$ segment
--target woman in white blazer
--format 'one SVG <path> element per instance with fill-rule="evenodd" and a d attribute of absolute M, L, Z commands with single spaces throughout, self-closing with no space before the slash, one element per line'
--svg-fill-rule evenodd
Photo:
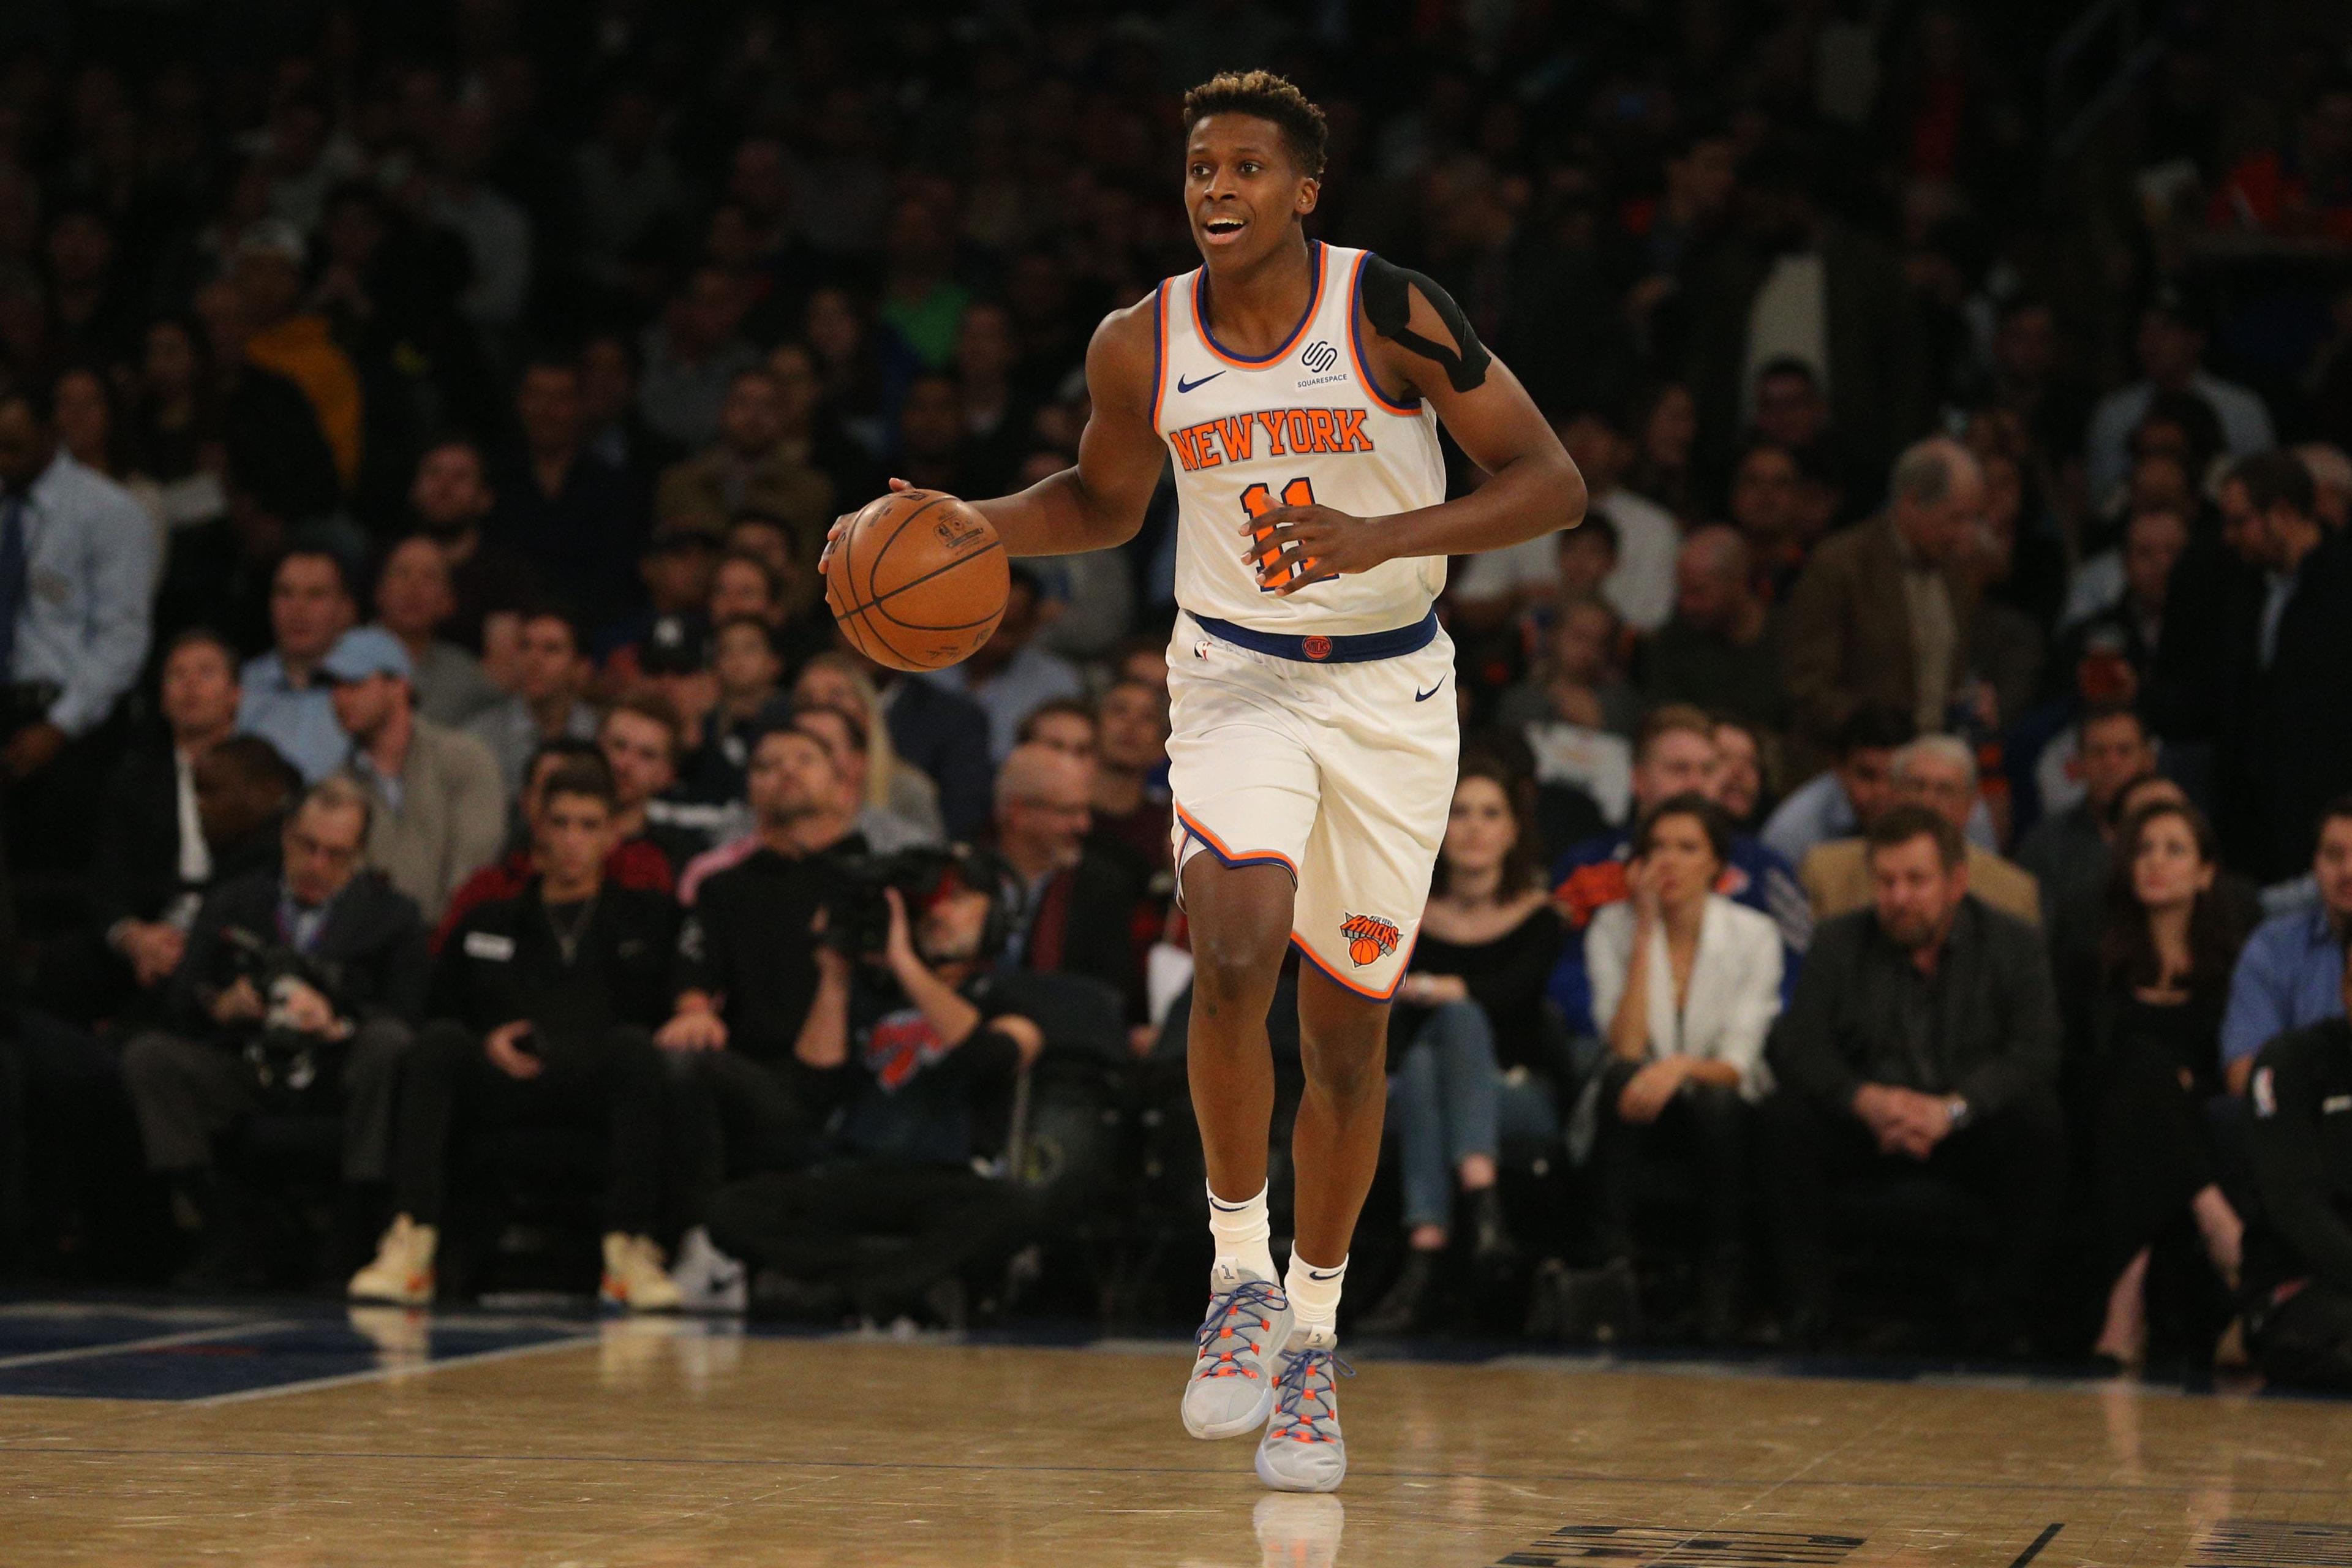
<path fill-rule="evenodd" d="M 1780 1005 L 1783 952 L 1774 921 L 1716 891 L 1727 862 L 1731 826 L 1718 805 L 1695 793 L 1663 801 L 1636 826 L 1628 868 L 1629 897 L 1597 912 L 1585 937 L 1595 1020 L 1604 1028 L 1609 1058 L 1601 1078 L 1597 1152 L 1602 1241 L 1613 1269 L 1631 1279 L 1636 1202 L 1644 1162 L 1673 1161 L 1693 1171 L 1703 1204 L 1706 1249 L 1700 1266 L 1702 1332 L 1717 1342 L 1735 1332 L 1745 1249 L 1748 1127 L 1751 1108 L 1771 1087 L 1762 1051 Z"/>

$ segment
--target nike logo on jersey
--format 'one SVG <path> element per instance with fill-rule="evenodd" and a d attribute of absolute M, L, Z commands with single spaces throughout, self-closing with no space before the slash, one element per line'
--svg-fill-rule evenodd
<path fill-rule="evenodd" d="M 1444 685 L 1442 679 L 1437 685 L 1433 686 L 1427 691 L 1417 691 L 1414 700 L 1418 702 L 1425 701 L 1437 693 Z"/>
<path fill-rule="evenodd" d="M 1194 380 L 1188 381 L 1180 374 L 1176 390 L 1180 395 L 1188 393 L 1225 374 L 1223 370 Z"/>

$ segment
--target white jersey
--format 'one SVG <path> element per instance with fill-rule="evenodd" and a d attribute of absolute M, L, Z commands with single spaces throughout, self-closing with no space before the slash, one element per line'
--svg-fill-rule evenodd
<path fill-rule="evenodd" d="M 1445 500 L 1444 470 L 1433 410 L 1390 401 L 1370 376 L 1357 328 L 1360 273 L 1370 253 L 1309 242 L 1312 291 L 1305 315 L 1280 348 L 1265 360 L 1244 359 L 1215 343 L 1207 320 L 1209 280 L 1203 269 L 1169 279 L 1158 289 L 1153 422 L 1174 457 L 1179 518 L 1175 589 L 1178 605 L 1192 613 L 1272 633 L 1344 635 L 1385 631 L 1422 622 L 1445 583 L 1444 557 L 1401 558 L 1281 596 L 1261 584 L 1243 557 L 1244 520 L 1282 505 L 1320 504 L 1357 517 L 1380 517 L 1435 506 Z"/>

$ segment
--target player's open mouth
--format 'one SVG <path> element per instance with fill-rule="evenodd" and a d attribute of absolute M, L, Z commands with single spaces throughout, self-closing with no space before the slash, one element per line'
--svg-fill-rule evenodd
<path fill-rule="evenodd" d="M 1204 221 L 1202 226 L 1205 236 L 1213 242 L 1229 241 L 1239 236 L 1246 225 L 1244 218 L 1230 216 L 1220 216 Z"/>

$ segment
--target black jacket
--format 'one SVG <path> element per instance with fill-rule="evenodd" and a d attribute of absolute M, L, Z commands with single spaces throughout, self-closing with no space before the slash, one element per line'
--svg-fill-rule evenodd
<path fill-rule="evenodd" d="M 676 989 L 706 991 L 718 999 L 730 1033 L 730 1050 L 768 1063 L 789 1060 L 816 988 L 814 918 L 840 884 L 836 858 L 864 852 L 864 838 L 853 833 L 824 854 L 791 858 L 765 847 L 704 881 L 679 932 Z"/>
<path fill-rule="evenodd" d="M 2262 1294 L 2291 1280 L 2309 1279 L 2352 1295 L 2352 1026 L 2339 1018 L 2285 1033 L 2266 1045 L 2257 1056 L 2250 1092 L 2253 1111 L 2250 1148 L 2260 1199 L 2245 1238 L 2243 1278 L 2249 1290 Z"/>
<path fill-rule="evenodd" d="M 1148 880 L 1127 858 L 1089 845 L 1075 867 L 1050 875 L 1039 888 L 1024 915 L 1018 967 L 1032 972 L 1084 974 L 1116 987 L 1127 1004 L 1130 1021 L 1141 1021 L 1145 1014 L 1142 953 L 1137 940 L 1137 917 Z"/>
<path fill-rule="evenodd" d="M 434 972 L 429 1008 L 431 1017 L 457 1021 L 478 1034 L 527 1017 L 544 1034 L 572 1038 L 599 1035 L 618 1024 L 655 1029 L 669 1016 L 673 996 L 669 979 L 680 914 L 674 901 L 661 894 L 604 883 L 580 934 L 572 963 L 567 964 L 535 879 L 520 895 L 476 906 L 449 932 Z"/>
<path fill-rule="evenodd" d="M 1884 935 L 1874 909 L 1852 911 L 1818 927 L 1790 1005 L 1776 1023 L 1768 1047 L 1768 1059 L 1784 1089 L 1807 1094 L 1839 1111 L 1849 1110 L 1854 1092 L 1865 1083 L 1889 1084 L 1931 1093 L 1959 1093 L 1977 1111 L 1990 1113 L 2025 1095 L 2054 1089 L 2060 1059 L 2060 1027 L 2050 966 L 2041 936 L 2033 928 L 1970 897 L 1963 900 L 1933 981 L 1920 976 L 1909 955 Z M 1902 1023 L 1914 987 L 1925 988 L 1926 1037 L 1906 1042 Z"/>
<path fill-rule="evenodd" d="M 950 836 L 965 839 L 984 827 L 991 816 L 993 772 L 986 712 L 970 698 L 919 679 L 900 676 L 887 695 L 886 720 L 891 742 L 900 758 L 932 778 L 938 786 L 942 817 Z"/>
<path fill-rule="evenodd" d="M 306 956 L 327 981 L 323 987 L 341 1016 L 359 1022 L 383 1016 L 413 1024 L 421 1017 L 428 976 L 427 933 L 414 902 L 373 870 L 358 872 L 335 900 Z M 175 1027 L 193 1036 L 231 1042 L 245 1038 L 246 1026 L 225 1029 L 214 1022 L 206 1006 L 238 977 L 241 948 L 226 932 L 240 931 L 269 948 L 288 946 L 278 923 L 281 881 L 276 869 L 248 872 L 219 885 L 205 900 L 166 998 L 166 1015 Z"/>
<path fill-rule="evenodd" d="M 180 837 L 176 763 L 173 745 L 167 735 L 149 735 L 129 748 L 108 776 L 98 807 L 99 830 L 92 878 L 100 930 L 124 919 L 154 920 L 184 888 L 179 874 Z"/>

